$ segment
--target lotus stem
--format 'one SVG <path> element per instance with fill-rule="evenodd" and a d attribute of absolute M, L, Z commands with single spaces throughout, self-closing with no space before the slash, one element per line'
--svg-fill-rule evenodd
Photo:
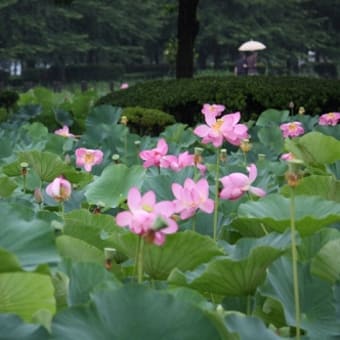
<path fill-rule="evenodd" d="M 139 237 L 139 246 L 137 264 L 137 281 L 140 285 L 143 281 L 143 267 L 144 257 L 143 259 L 144 251 L 144 241 L 143 237 Z"/>
<path fill-rule="evenodd" d="M 214 207 L 213 226 L 213 238 L 215 242 L 217 239 L 217 229 L 218 215 L 219 195 L 219 176 L 220 156 L 220 150 L 218 147 L 216 150 L 216 162 L 215 181 L 215 194 Z"/>
<path fill-rule="evenodd" d="M 301 331 L 300 326 L 300 308 L 299 291 L 298 268 L 298 257 L 297 252 L 295 234 L 296 236 L 295 217 L 295 194 L 294 189 L 295 188 L 291 187 L 290 204 L 290 215 L 291 237 L 291 242 L 292 260 L 293 274 L 294 296 L 295 308 L 296 330 L 296 340 L 300 340 Z"/>

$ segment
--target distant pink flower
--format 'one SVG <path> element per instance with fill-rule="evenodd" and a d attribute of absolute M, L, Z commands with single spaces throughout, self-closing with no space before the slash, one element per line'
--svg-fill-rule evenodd
<path fill-rule="evenodd" d="M 286 161 L 292 160 L 296 158 L 295 157 L 290 151 L 289 153 L 285 153 L 281 155 L 280 159 Z"/>
<path fill-rule="evenodd" d="M 128 83 L 123 83 L 120 85 L 120 89 L 127 89 L 129 87 Z"/>
<path fill-rule="evenodd" d="M 211 116 L 216 117 L 218 116 L 225 110 L 225 106 L 224 105 L 216 104 L 209 104 L 207 103 L 203 105 L 201 112 L 205 115 L 213 115 Z"/>
<path fill-rule="evenodd" d="M 89 172 L 91 171 L 93 166 L 96 165 L 100 164 L 103 160 L 103 152 L 100 150 L 96 150 L 83 148 L 79 148 L 75 150 L 76 160 L 76 165 L 79 167 L 84 167 L 85 171 Z"/>
<path fill-rule="evenodd" d="M 175 197 L 174 204 L 175 202 L 175 211 L 180 214 L 181 219 L 186 219 L 194 215 L 198 208 L 199 209 L 207 213 L 212 213 L 214 209 L 214 201 L 209 198 L 209 185 L 206 179 L 200 179 L 196 184 L 191 178 L 187 178 L 185 181 L 183 186 L 177 183 L 172 183 L 172 191 Z"/>
<path fill-rule="evenodd" d="M 285 123 L 280 125 L 280 128 L 282 132 L 284 138 L 292 137 L 296 137 L 300 135 L 304 134 L 304 129 L 302 123 L 297 121 L 295 121 L 293 122 Z"/>
<path fill-rule="evenodd" d="M 223 185 L 223 188 L 220 193 L 220 198 L 228 200 L 235 200 L 241 197 L 244 193 L 248 191 L 255 195 L 260 197 L 265 196 L 266 192 L 262 189 L 257 187 L 251 186 L 251 185 L 255 180 L 257 176 L 257 169 L 255 164 L 252 164 L 247 167 L 248 173 L 249 171 L 249 176 L 246 176 L 245 174 L 237 172 L 231 174 L 223 177 L 220 180 Z"/>
<path fill-rule="evenodd" d="M 149 167 L 154 166 L 160 167 L 160 163 L 162 158 L 167 154 L 168 150 L 168 146 L 165 140 L 163 139 L 159 139 L 156 148 L 148 150 L 144 150 L 139 153 L 139 157 L 144 161 L 143 165 L 145 169 Z"/>
<path fill-rule="evenodd" d="M 340 120 L 340 113 L 338 112 L 331 112 L 324 114 L 319 117 L 319 122 L 318 120 L 319 125 L 330 125 L 334 126 L 338 124 Z"/>
<path fill-rule="evenodd" d="M 54 131 L 54 134 L 69 138 L 74 138 L 75 136 L 75 135 L 69 132 L 69 127 L 65 125 L 60 129 L 58 129 Z"/>
<path fill-rule="evenodd" d="M 178 229 L 178 224 L 170 217 L 174 214 L 175 208 L 174 203 L 169 201 L 164 201 L 156 203 L 156 197 L 154 191 L 149 191 L 142 196 L 140 192 L 137 188 L 134 187 L 129 190 L 127 201 L 129 211 L 124 211 L 117 214 L 116 219 L 116 224 L 121 227 L 128 227 L 134 233 L 141 236 L 157 245 L 162 245 L 165 241 L 165 235 L 175 233 Z"/>
<path fill-rule="evenodd" d="M 47 184 L 46 191 L 47 195 L 48 195 L 54 199 L 59 202 L 62 202 L 68 200 L 71 195 L 72 191 L 72 187 L 70 182 L 65 179 L 61 176 L 56 178 L 48 185 Z"/>
<path fill-rule="evenodd" d="M 174 155 L 167 155 L 162 158 L 160 162 L 160 167 L 165 168 L 169 168 L 174 171 L 177 172 L 181 170 L 186 167 L 195 165 L 194 159 L 194 155 L 189 154 L 186 150 L 185 152 L 179 154 L 178 156 Z"/>

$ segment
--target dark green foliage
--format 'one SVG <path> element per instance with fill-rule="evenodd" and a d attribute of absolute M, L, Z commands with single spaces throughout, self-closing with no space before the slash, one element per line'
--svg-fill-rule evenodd
<path fill-rule="evenodd" d="M 128 121 L 128 125 L 131 131 L 137 133 L 141 135 L 149 134 L 150 135 L 159 135 L 159 133 L 163 131 L 166 126 L 176 123 L 173 116 L 157 109 L 148 109 L 140 107 L 126 107 L 123 111 L 123 115 L 127 117 Z"/>
<path fill-rule="evenodd" d="M 109 65 L 103 64 L 99 64 L 97 65 L 69 65 L 63 68 L 58 66 L 53 66 L 48 69 L 35 69 L 33 68 L 24 70 L 22 77 L 23 81 L 30 81 L 44 83 L 51 83 L 56 80 L 68 82 L 78 82 L 84 80 L 88 81 L 111 80 L 121 77 L 124 72 L 124 66 L 121 64 L 113 64 Z"/>
<path fill-rule="evenodd" d="M 283 109 L 288 109 L 290 101 L 294 103 L 294 113 L 301 105 L 305 108 L 306 114 L 313 115 L 331 111 L 340 111 L 340 81 L 336 80 L 295 77 L 269 77 L 265 76 L 247 77 L 235 77 L 208 77 L 192 79 L 150 81 L 133 86 L 126 90 L 112 93 L 100 99 L 98 104 L 110 104 L 123 107 L 132 106 L 138 106 L 158 109 L 173 115 L 177 121 L 189 124 L 194 124 L 202 119 L 200 112 L 202 104 L 207 103 L 225 104 L 228 112 L 240 111 L 244 120 L 254 119 L 263 111 L 268 108 Z"/>
<path fill-rule="evenodd" d="M 6 108 L 7 112 L 14 107 L 17 102 L 19 98 L 19 96 L 16 92 L 8 90 L 2 90 L 4 91 L 0 91 L 0 107 Z"/>

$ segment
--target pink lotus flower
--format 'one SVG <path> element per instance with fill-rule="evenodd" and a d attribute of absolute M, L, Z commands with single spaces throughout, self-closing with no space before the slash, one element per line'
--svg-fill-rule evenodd
<path fill-rule="evenodd" d="M 127 89 L 129 87 L 128 83 L 123 83 L 120 85 L 120 89 Z"/>
<path fill-rule="evenodd" d="M 70 182 L 65 179 L 61 176 L 56 178 L 46 187 L 46 191 L 47 195 L 48 195 L 54 199 L 59 202 L 62 202 L 68 200 L 71 195 L 72 191 L 72 187 Z"/>
<path fill-rule="evenodd" d="M 117 214 L 116 219 L 116 224 L 121 227 L 128 227 L 134 233 L 141 236 L 157 245 L 162 245 L 165 241 L 165 235 L 175 233 L 178 229 L 178 225 L 171 217 L 174 213 L 174 203 L 169 201 L 164 201 L 156 203 L 156 197 L 154 191 L 149 191 L 142 196 L 140 192 L 137 188 L 134 187 L 129 190 L 127 202 L 130 211 L 124 211 Z"/>
<path fill-rule="evenodd" d="M 319 125 L 329 125 L 334 126 L 338 124 L 340 120 L 340 113 L 338 112 L 331 112 L 324 114 L 319 117 L 319 122 L 318 120 Z"/>
<path fill-rule="evenodd" d="M 199 209 L 207 213 L 212 213 L 214 209 L 214 201 L 209 198 L 209 185 L 206 179 L 200 179 L 196 184 L 191 178 L 187 178 L 185 181 L 183 186 L 177 183 L 172 183 L 172 191 L 176 199 L 174 200 L 175 206 L 175 211 L 180 214 L 181 219 L 185 219 L 189 218 L 194 215 L 198 208 Z"/>
<path fill-rule="evenodd" d="M 195 165 L 194 159 L 194 155 L 189 154 L 187 151 L 182 153 L 177 156 L 173 155 L 167 155 L 163 157 L 160 161 L 160 167 L 165 168 L 169 168 L 174 171 L 177 172 L 181 170 L 186 167 Z"/>
<path fill-rule="evenodd" d="M 210 115 L 214 117 L 216 117 L 220 115 L 225 109 L 225 105 L 213 104 L 212 105 L 207 103 L 203 105 L 201 112 L 206 116 L 206 115 Z"/>
<path fill-rule="evenodd" d="M 139 153 L 139 157 L 144 161 L 143 165 L 145 169 L 149 167 L 154 166 L 160 167 L 160 164 L 163 157 L 167 154 L 168 150 L 168 146 L 165 140 L 163 139 L 159 139 L 158 143 L 156 148 L 149 150 L 144 150 Z"/>
<path fill-rule="evenodd" d="M 226 126 L 223 131 L 224 137 L 230 144 L 237 146 L 239 146 L 243 140 L 249 139 L 248 128 L 245 124 L 237 124 L 240 120 L 241 116 L 240 112 L 236 112 L 234 113 L 228 114 L 224 116 L 224 120 L 226 124 Z"/>
<path fill-rule="evenodd" d="M 58 129 L 54 131 L 54 134 L 69 138 L 74 138 L 75 136 L 75 135 L 69 132 L 69 127 L 65 125 L 60 129 Z"/>
<path fill-rule="evenodd" d="M 289 161 L 295 159 L 295 157 L 290 151 L 289 153 L 285 153 L 281 155 L 280 159 L 285 161 Z"/>
<path fill-rule="evenodd" d="M 262 189 L 257 187 L 251 186 L 251 185 L 255 180 L 257 176 L 257 169 L 255 164 L 252 164 L 247 167 L 248 173 L 249 171 L 249 176 L 246 176 L 245 174 L 237 172 L 231 174 L 223 177 L 219 180 L 223 183 L 223 188 L 220 193 L 220 198 L 228 200 L 235 200 L 239 198 L 246 192 L 250 192 L 255 195 L 260 197 L 265 196 L 266 192 Z"/>
<path fill-rule="evenodd" d="M 89 172 L 91 171 L 93 166 L 96 165 L 100 164 L 103 160 L 103 152 L 100 150 L 96 150 L 83 148 L 79 148 L 75 150 L 76 160 L 76 165 L 79 167 L 84 167 L 85 171 Z"/>
<path fill-rule="evenodd" d="M 295 121 L 293 122 L 285 123 L 280 125 L 280 128 L 282 132 L 284 138 L 292 137 L 296 137 L 300 135 L 304 134 L 304 129 L 302 123 L 297 121 Z"/>
<path fill-rule="evenodd" d="M 207 125 L 200 125 L 194 129 L 194 133 L 200 137 L 202 137 L 202 143 L 207 144 L 211 142 L 215 147 L 220 147 L 223 143 L 224 139 L 225 140 L 234 145 L 240 145 L 241 141 L 249 137 L 248 133 L 248 129 L 246 125 L 242 124 L 238 124 L 240 117 L 240 112 L 225 115 L 218 119 L 212 115 L 205 115 L 205 118 Z"/>

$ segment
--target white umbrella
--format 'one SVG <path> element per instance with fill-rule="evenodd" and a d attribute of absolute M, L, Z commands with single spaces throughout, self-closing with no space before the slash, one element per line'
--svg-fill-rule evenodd
<path fill-rule="evenodd" d="M 241 45 L 238 49 L 240 51 L 256 51 L 265 49 L 267 47 L 262 43 L 258 41 L 250 40 Z"/>

